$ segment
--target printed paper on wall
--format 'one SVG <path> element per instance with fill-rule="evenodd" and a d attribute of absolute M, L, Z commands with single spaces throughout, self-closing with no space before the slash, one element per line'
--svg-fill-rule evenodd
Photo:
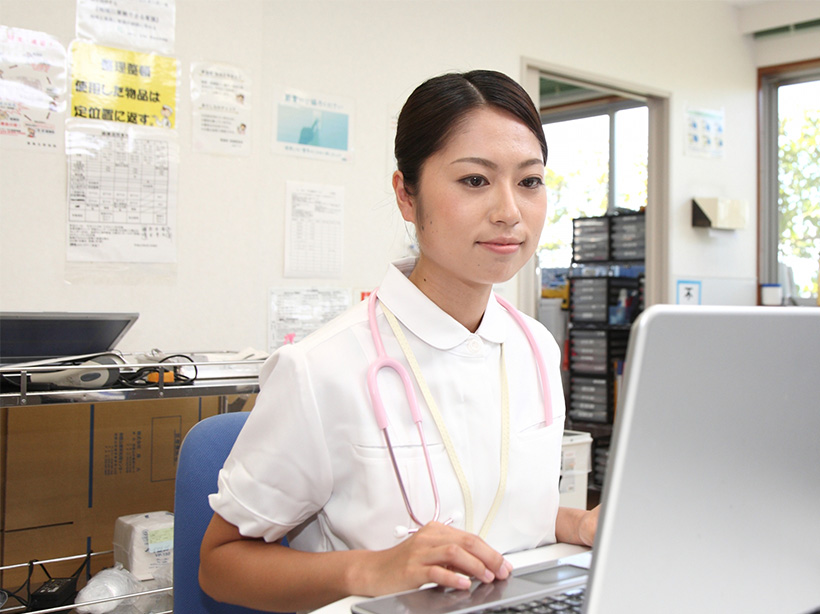
<path fill-rule="evenodd" d="M 341 278 L 344 241 L 343 228 L 344 206 L 344 188 L 340 186 L 332 186 L 288 181 L 286 185 L 285 254 L 285 277 Z"/>
<path fill-rule="evenodd" d="M 270 353 L 283 345 L 299 341 L 350 307 L 351 303 L 351 291 L 335 288 L 279 288 L 270 290 L 269 319 L 269 332 L 268 349 Z"/>
<path fill-rule="evenodd" d="M 179 148 L 175 132 L 137 126 L 125 126 L 110 122 L 69 120 L 66 133 L 66 147 L 68 171 L 67 260 L 78 262 L 110 262 L 167 263 L 176 261 L 176 209 Z"/>
<path fill-rule="evenodd" d="M 725 146 L 725 115 L 723 110 L 687 109 L 686 114 L 687 131 L 686 140 L 686 153 L 692 156 L 710 158 L 723 158 Z"/>
<path fill-rule="evenodd" d="M 168 54 L 172 54 L 174 50 L 175 28 L 175 0 L 77 0 L 76 33 L 78 37 L 95 43 Z"/>
<path fill-rule="evenodd" d="M 61 151 L 63 139 L 63 124 L 66 95 L 66 50 L 54 37 L 44 33 L 23 29 L 0 26 L 0 144 L 6 148 L 46 151 Z"/>
<path fill-rule="evenodd" d="M 169 128 L 175 128 L 177 99 L 178 61 L 174 58 L 152 54 L 101 46 L 75 40 L 70 47 L 70 82 L 71 102 L 69 116 L 75 118 L 110 121 L 123 124 Z"/>
<path fill-rule="evenodd" d="M 287 89 L 275 104 L 274 116 L 274 151 L 282 154 L 337 161 L 348 161 L 352 159 L 352 127 L 353 103 L 345 99 L 306 93 Z"/>
<path fill-rule="evenodd" d="M 250 79 L 246 72 L 232 65 L 196 62 L 191 65 L 191 96 L 193 111 L 193 146 L 195 150 L 211 153 L 235 155 L 250 155 L 251 115 L 251 102 Z"/>

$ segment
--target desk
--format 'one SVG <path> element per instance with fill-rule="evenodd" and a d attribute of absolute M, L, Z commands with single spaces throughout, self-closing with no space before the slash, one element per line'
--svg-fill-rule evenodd
<path fill-rule="evenodd" d="M 520 568 L 547 561 L 562 559 L 569 556 L 590 551 L 587 547 L 560 543 L 506 555 L 507 559 L 512 563 L 515 568 Z M 350 614 L 351 606 L 366 598 L 358 596 L 351 596 L 335 602 L 316 610 L 311 614 Z"/>

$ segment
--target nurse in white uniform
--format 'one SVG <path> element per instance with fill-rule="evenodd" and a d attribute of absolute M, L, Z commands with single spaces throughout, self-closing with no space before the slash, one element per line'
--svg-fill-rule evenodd
<path fill-rule="evenodd" d="M 406 102 L 398 121 L 395 152 L 398 166 L 392 181 L 401 215 L 416 226 L 420 256 L 392 264 L 374 295 L 296 345 L 282 347 L 263 366 L 257 403 L 219 477 L 219 492 L 210 498 L 215 513 L 202 544 L 200 577 L 203 589 L 218 600 L 279 612 L 316 608 L 349 595 L 376 595 L 414 588 L 431 581 L 452 588 L 468 588 L 472 577 L 487 582 L 506 578 L 512 569 L 502 554 L 559 541 L 592 545 L 598 513 L 558 507 L 561 442 L 565 412 L 556 342 L 538 322 L 520 315 L 492 292 L 492 285 L 509 280 L 535 252 L 545 218 L 546 196 L 543 179 L 548 151 L 538 113 L 525 91 L 511 79 L 492 70 L 438 76 L 420 85 Z"/>

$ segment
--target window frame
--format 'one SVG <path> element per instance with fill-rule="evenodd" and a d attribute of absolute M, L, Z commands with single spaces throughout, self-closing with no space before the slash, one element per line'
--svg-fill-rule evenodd
<path fill-rule="evenodd" d="M 820 80 L 820 57 L 812 60 L 762 67 L 758 68 L 758 304 L 761 304 L 760 289 L 762 284 L 779 283 L 778 265 L 779 191 L 779 132 L 778 87 L 811 81 Z M 815 305 L 816 298 L 796 298 L 797 304 Z"/>
<path fill-rule="evenodd" d="M 609 117 L 609 147 L 608 170 L 608 191 L 607 214 L 614 213 L 617 207 L 616 202 L 616 137 L 615 115 L 619 111 L 643 107 L 649 108 L 648 102 L 644 101 L 625 99 L 619 97 L 591 104 L 578 103 L 559 110 L 539 109 L 542 125 L 606 115 Z"/>

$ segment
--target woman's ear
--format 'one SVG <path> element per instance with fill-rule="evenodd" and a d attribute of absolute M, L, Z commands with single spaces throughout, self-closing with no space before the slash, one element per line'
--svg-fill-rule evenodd
<path fill-rule="evenodd" d="M 413 198 L 408 191 L 405 184 L 403 174 L 398 170 L 393 173 L 392 180 L 392 184 L 396 198 L 397 203 L 403 218 L 406 222 L 416 223 L 416 206 Z"/>

